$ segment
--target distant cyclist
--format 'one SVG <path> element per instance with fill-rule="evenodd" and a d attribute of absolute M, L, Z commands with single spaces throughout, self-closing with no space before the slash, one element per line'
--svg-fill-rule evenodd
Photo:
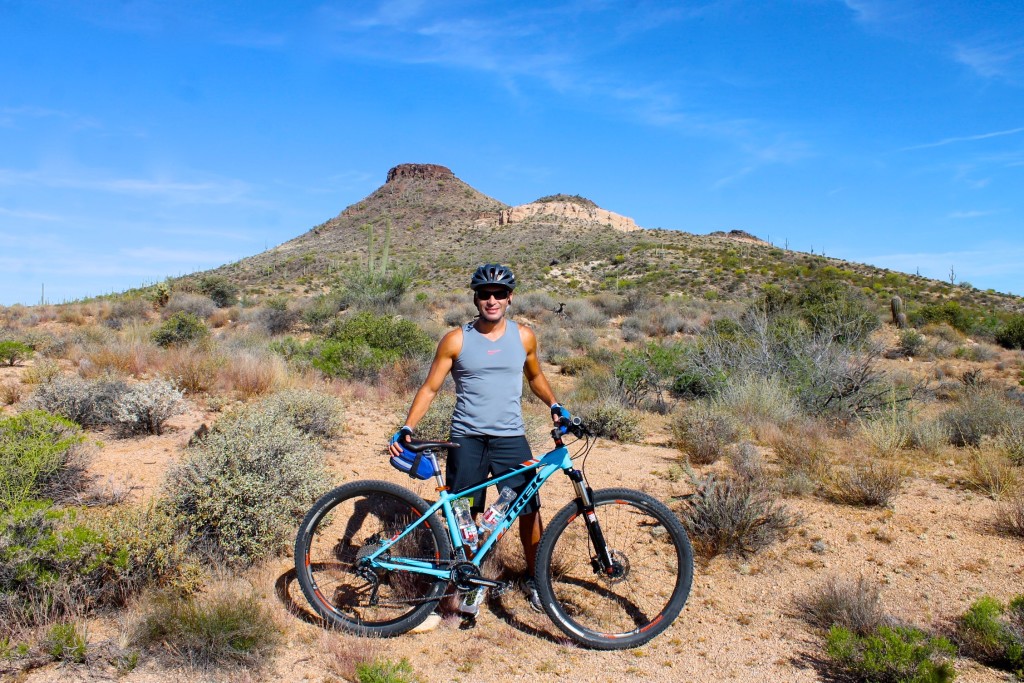
<path fill-rule="evenodd" d="M 570 416 L 558 403 L 539 363 L 536 337 L 531 329 L 508 319 L 505 314 L 512 301 L 516 280 L 508 266 L 486 263 L 475 270 L 470 283 L 479 315 L 476 319 L 447 333 L 440 341 L 426 380 L 415 395 L 404 426 L 392 438 L 390 450 L 393 455 L 400 455 L 399 440 L 408 440 L 450 372 L 456 387 L 456 403 L 451 424 L 451 441 L 461 445 L 449 451 L 446 469 L 446 485 L 454 492 L 509 471 L 532 457 L 521 410 L 522 380 L 525 376 L 533 393 L 551 407 L 553 419 Z M 530 605 L 536 611 L 542 610 L 534 579 L 536 553 L 543 529 L 538 496 L 525 507 L 519 519 L 519 530 L 529 575 L 523 586 Z M 478 515 L 485 507 L 485 494 L 482 490 L 472 499 L 471 510 Z M 527 477 L 521 476 L 506 481 L 519 494 L 527 484 Z"/>

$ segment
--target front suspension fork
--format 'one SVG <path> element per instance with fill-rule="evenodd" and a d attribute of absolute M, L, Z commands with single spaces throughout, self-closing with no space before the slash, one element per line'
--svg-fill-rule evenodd
<path fill-rule="evenodd" d="M 590 540 L 596 553 L 592 561 L 594 571 L 610 575 L 615 572 L 615 566 L 596 515 L 593 499 L 593 491 L 586 482 L 581 471 L 574 469 L 567 472 L 576 493 L 579 511 L 583 514 Z"/>

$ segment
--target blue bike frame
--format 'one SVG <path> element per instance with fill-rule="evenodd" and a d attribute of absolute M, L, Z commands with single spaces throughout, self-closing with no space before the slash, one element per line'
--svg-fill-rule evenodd
<path fill-rule="evenodd" d="M 518 517 L 528 502 L 532 500 L 544 483 L 557 471 L 561 470 L 567 473 L 572 470 L 572 461 L 568 450 L 563 444 L 540 458 L 526 461 L 518 468 L 454 494 L 439 486 L 439 499 L 414 522 L 398 534 L 382 543 L 380 547 L 366 558 L 372 566 L 389 570 L 407 571 L 431 576 L 441 579 L 452 579 L 452 567 L 440 568 L 440 557 L 436 563 L 420 559 L 400 557 L 379 559 L 392 546 L 431 517 L 439 508 L 443 510 L 453 548 L 457 559 L 465 561 L 467 557 L 466 549 L 453 512 L 452 501 L 462 498 L 532 469 L 536 473 L 513 502 L 506 516 L 477 550 L 470 561 L 478 567 L 494 545 Z"/>

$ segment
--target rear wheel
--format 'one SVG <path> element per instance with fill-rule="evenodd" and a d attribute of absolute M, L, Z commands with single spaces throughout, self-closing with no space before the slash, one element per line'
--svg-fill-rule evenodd
<path fill-rule="evenodd" d="M 295 542 L 295 564 L 299 586 L 313 609 L 331 625 L 363 635 L 389 636 L 401 634 L 420 624 L 433 610 L 446 589 L 447 581 L 420 574 L 363 567 L 359 561 L 379 548 L 381 544 L 402 531 L 430 508 L 423 499 L 402 487 L 383 481 L 360 481 L 341 486 L 326 494 L 315 503 L 302 522 Z M 435 514 L 391 547 L 383 557 L 405 557 L 440 563 L 451 562 L 452 551 L 445 527 Z"/>
<path fill-rule="evenodd" d="M 663 632 L 678 615 L 687 600 L 693 577 L 693 556 L 688 537 L 677 516 L 663 504 L 647 494 L 628 489 L 606 489 L 594 493 L 595 513 L 614 564 L 610 574 L 599 569 L 595 550 L 582 513 L 575 502 L 562 509 L 546 528 L 538 550 L 536 578 L 544 609 L 557 626 L 570 637 L 584 645 L 598 649 L 621 649 L 639 646 Z"/>

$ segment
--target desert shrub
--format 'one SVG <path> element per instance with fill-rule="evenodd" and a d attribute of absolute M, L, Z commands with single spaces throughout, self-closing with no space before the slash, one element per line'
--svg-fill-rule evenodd
<path fill-rule="evenodd" d="M 956 446 L 979 446 L 984 437 L 997 437 L 1007 424 L 1024 422 L 1024 409 L 1008 401 L 1001 391 L 995 387 L 967 385 L 968 390 L 963 393 L 957 402 L 940 416 L 949 431 L 951 443 Z"/>
<path fill-rule="evenodd" d="M 343 409 L 339 400 L 331 395 L 304 389 L 293 389 L 273 394 L 247 410 L 264 412 L 270 419 L 287 422 L 306 435 L 319 439 L 329 439 L 339 434 L 343 428 Z"/>
<path fill-rule="evenodd" d="M 33 349 L 23 342 L 8 340 L 6 341 L 0 341 L 0 361 L 9 366 L 14 366 L 23 361 L 32 357 L 33 353 Z"/>
<path fill-rule="evenodd" d="M 1015 420 L 1009 422 L 1003 426 L 997 438 L 997 444 L 1004 455 L 1016 466 L 1024 466 L 1024 420 Z"/>
<path fill-rule="evenodd" d="M 990 344 L 982 343 L 973 344 L 957 347 L 953 355 L 957 358 L 979 363 L 987 362 L 992 360 L 998 356 L 998 349 Z"/>
<path fill-rule="evenodd" d="M 784 491 L 800 495 L 812 492 L 818 488 L 818 482 L 822 477 L 828 461 L 828 450 L 827 445 L 820 432 L 813 423 L 793 424 L 773 438 L 770 443 L 774 453 L 780 463 Z"/>
<path fill-rule="evenodd" d="M 75 614 L 85 614 L 97 607 L 123 604 L 126 598 L 146 585 L 166 585 L 183 591 L 195 586 L 198 570 L 186 556 L 184 546 L 178 541 L 170 519 L 152 508 L 145 511 L 113 512 L 83 519 L 75 510 L 57 510 L 46 502 L 30 501 L 18 504 L 0 516 L 0 636 L 8 635 L 20 626 L 32 626 Z"/>
<path fill-rule="evenodd" d="M 950 442 L 949 430 L 945 422 L 940 419 L 914 420 L 910 426 L 908 446 L 930 454 L 937 453 Z"/>
<path fill-rule="evenodd" d="M 113 329 L 121 329 L 125 322 L 132 320 L 144 320 L 153 307 L 152 303 L 141 297 L 127 297 L 116 300 L 112 305 L 110 312 L 104 323 Z"/>
<path fill-rule="evenodd" d="M 575 348 L 580 349 L 587 350 L 593 347 L 599 339 L 593 329 L 585 327 L 575 327 L 570 329 L 569 334 L 569 339 L 571 343 Z"/>
<path fill-rule="evenodd" d="M 629 316 L 621 322 L 620 329 L 623 341 L 631 343 L 639 341 L 645 338 L 646 334 L 643 329 L 644 326 L 641 318 L 637 316 Z"/>
<path fill-rule="evenodd" d="M 968 485 L 980 492 L 994 499 L 999 498 L 1016 487 L 1018 479 L 1016 471 L 1001 453 L 975 449 L 970 455 L 968 472 L 966 477 Z"/>
<path fill-rule="evenodd" d="M 696 490 L 686 501 L 681 517 L 694 544 L 703 555 L 710 557 L 724 553 L 744 556 L 758 551 L 785 537 L 798 521 L 783 505 L 778 505 L 772 500 L 770 492 L 758 483 L 739 479 L 718 477 L 713 473 L 699 479 L 691 474 L 691 480 Z"/>
<path fill-rule="evenodd" d="M 455 405 L 455 397 L 453 393 L 446 391 L 437 393 L 427 412 L 416 426 L 415 439 L 449 441 L 451 421 Z"/>
<path fill-rule="evenodd" d="M 801 614 L 811 625 L 826 631 L 835 626 L 844 628 L 859 636 L 866 636 L 888 622 L 880 600 L 881 588 L 863 575 L 856 580 L 830 578 L 807 594 L 797 598 L 797 606 Z"/>
<path fill-rule="evenodd" d="M 574 407 L 575 412 L 583 419 L 585 425 L 597 436 L 620 442 L 638 442 L 642 437 L 640 418 L 636 413 L 622 406 L 613 399 L 589 404 L 579 404 Z"/>
<path fill-rule="evenodd" d="M 168 419 L 185 412 L 186 405 L 183 399 L 183 393 L 167 380 L 157 379 L 144 382 L 140 382 L 129 387 L 115 402 L 112 413 L 112 422 L 122 436 L 142 434 L 162 434 L 163 426 Z"/>
<path fill-rule="evenodd" d="M 22 382 L 29 385 L 37 385 L 48 381 L 61 373 L 60 365 L 51 359 L 47 359 L 42 361 L 38 361 L 24 370 L 21 378 Z"/>
<path fill-rule="evenodd" d="M 210 297 L 186 292 L 175 292 L 170 298 L 167 303 L 164 310 L 169 314 L 180 312 L 188 313 L 200 319 L 205 319 L 212 315 L 218 306 Z"/>
<path fill-rule="evenodd" d="M 238 302 L 238 288 L 226 278 L 222 276 L 209 275 L 204 277 L 199 281 L 198 286 L 199 290 L 213 301 L 216 306 L 223 308 L 231 306 Z"/>
<path fill-rule="evenodd" d="M 963 307 L 956 301 L 945 301 L 940 303 L 930 304 L 923 306 L 909 314 L 910 321 L 917 327 L 929 324 L 938 324 L 945 323 L 962 333 L 970 333 L 975 326 L 976 315 Z"/>
<path fill-rule="evenodd" d="M 642 321 L 642 328 L 647 335 L 655 337 L 671 336 L 689 326 L 687 320 L 674 308 L 670 306 L 660 306 L 644 314 Z"/>
<path fill-rule="evenodd" d="M 560 324 L 550 323 L 540 328 L 538 332 L 538 350 L 541 355 L 542 360 L 559 366 L 566 358 L 572 355 L 572 347 L 568 333 Z"/>
<path fill-rule="evenodd" d="M 379 272 L 372 270 L 365 270 L 352 273 L 345 280 L 343 289 L 340 296 L 343 307 L 364 311 L 385 314 L 393 310 L 399 303 L 412 284 L 412 272 L 408 270 L 399 270 L 388 272 Z"/>
<path fill-rule="evenodd" d="M 251 312 L 248 316 L 253 324 L 268 335 L 276 335 L 285 333 L 293 327 L 299 318 L 299 312 L 289 307 L 287 300 L 281 297 L 277 297 L 266 300 L 263 306 Z"/>
<path fill-rule="evenodd" d="M 1012 349 L 1024 349 L 1024 314 L 1016 314 L 1009 317 L 996 334 L 995 339 L 997 343 L 1005 348 Z"/>
<path fill-rule="evenodd" d="M 344 307 L 341 294 L 337 292 L 318 295 L 305 305 L 301 315 L 303 321 L 316 331 L 320 330 L 333 319 Z"/>
<path fill-rule="evenodd" d="M 328 328 L 328 337 L 319 347 L 312 360 L 313 366 L 330 376 L 351 377 L 362 379 L 374 379 L 384 366 L 405 358 L 426 358 L 434 348 L 434 342 L 415 323 L 388 315 L 377 315 L 364 311 L 336 321 Z"/>
<path fill-rule="evenodd" d="M 880 326 L 880 319 L 863 294 L 847 284 L 837 280 L 824 280 L 810 283 L 797 293 L 793 303 L 800 316 L 807 321 L 813 332 L 830 334 L 835 340 L 845 343 L 857 344 L 866 340 L 869 334 Z"/>
<path fill-rule="evenodd" d="M 232 565 L 245 565 L 285 548 L 293 535 L 295 526 L 306 510 L 326 488 L 327 480 L 322 452 L 319 446 L 290 423 L 267 411 L 251 410 L 221 418 L 203 439 L 189 449 L 183 461 L 169 471 L 165 486 L 168 502 L 191 544 Z"/>
<path fill-rule="evenodd" d="M 704 465 L 713 463 L 721 456 L 728 445 L 734 443 L 738 437 L 738 431 L 731 418 L 704 403 L 696 403 L 676 413 L 673 417 L 671 425 L 675 445 L 692 463 Z"/>
<path fill-rule="evenodd" d="M 718 410 L 731 415 L 744 424 L 753 425 L 760 423 L 785 424 L 799 415 L 799 408 L 784 385 L 772 378 L 741 374 L 724 383 L 714 398 L 713 403 Z"/>
<path fill-rule="evenodd" d="M 532 291 L 530 292 L 520 293 L 515 295 L 514 306 L 520 315 L 524 315 L 533 318 L 539 318 L 558 310 L 559 306 L 557 302 L 546 292 L 542 291 Z M 475 307 L 472 314 L 475 315 Z"/>
<path fill-rule="evenodd" d="M 128 386 L 124 381 L 107 377 L 91 381 L 72 376 L 60 375 L 45 383 L 39 385 L 29 401 L 30 406 L 64 417 L 84 427 L 106 426 L 113 423 L 114 408 L 117 402 L 128 390 Z"/>
<path fill-rule="evenodd" d="M 132 630 L 130 641 L 138 647 L 169 649 L 193 666 L 212 667 L 231 665 L 259 666 L 274 652 L 281 642 L 281 633 L 269 608 L 264 605 L 253 591 L 222 589 L 206 595 L 193 597 L 161 595 L 152 600 Z"/>
<path fill-rule="evenodd" d="M 0 385 L 0 406 L 4 406 L 13 405 L 22 400 L 24 394 L 22 385 L 16 382 L 7 382 Z"/>
<path fill-rule="evenodd" d="M 87 646 L 85 638 L 74 623 L 67 622 L 54 624 L 48 628 L 41 642 L 42 649 L 56 661 L 64 661 L 76 663 L 81 663 L 86 661 Z"/>
<path fill-rule="evenodd" d="M 284 362 L 274 356 L 252 351 L 241 351 L 228 356 L 225 363 L 218 369 L 218 383 L 225 391 L 234 391 L 246 398 L 267 394 L 283 382 L 286 372 Z"/>
<path fill-rule="evenodd" d="M 562 360 L 560 367 L 560 373 L 564 375 L 573 376 L 577 376 L 594 368 L 596 364 L 592 357 L 588 355 L 576 355 L 572 356 L 568 356 Z"/>
<path fill-rule="evenodd" d="M 180 311 L 167 318 L 153 334 L 153 340 L 158 346 L 165 347 L 186 344 L 204 339 L 209 336 L 209 330 L 203 322 L 193 314 L 184 311 Z"/>
<path fill-rule="evenodd" d="M 355 668 L 357 683 L 415 683 L 420 680 L 414 673 L 412 666 L 407 659 L 404 658 L 397 662 L 386 659 L 377 659 L 371 662 L 359 662 Z"/>
<path fill-rule="evenodd" d="M 443 320 L 446 325 L 452 327 L 459 327 L 474 319 L 477 315 L 476 309 L 468 305 L 463 306 L 457 306 L 446 311 L 443 316 Z"/>
<path fill-rule="evenodd" d="M 904 329 L 899 334 L 897 349 L 902 356 L 911 357 L 918 356 L 925 347 L 926 341 L 923 335 L 914 329 Z"/>
<path fill-rule="evenodd" d="M 835 471 L 827 479 L 826 496 L 832 501 L 853 506 L 876 507 L 888 507 L 899 493 L 906 475 L 901 468 L 890 463 L 868 461 Z"/>
<path fill-rule="evenodd" d="M 730 461 L 737 476 L 741 480 L 762 484 L 766 481 L 766 475 L 764 459 L 756 445 L 747 441 L 742 441 L 730 454 Z"/>
<path fill-rule="evenodd" d="M 582 326 L 591 328 L 602 327 L 607 323 L 607 316 L 599 309 L 590 302 L 583 299 L 574 299 L 566 303 L 564 307 L 563 313 L 574 327 L 578 326 Z"/>
<path fill-rule="evenodd" d="M 662 344 L 651 342 L 639 348 L 625 351 L 614 368 L 614 374 L 619 384 L 620 392 L 631 405 L 638 407 L 649 405 L 659 409 L 665 406 L 667 397 L 676 388 L 678 378 L 686 373 L 690 354 L 688 347 L 678 344 Z"/>
<path fill-rule="evenodd" d="M 1010 672 L 1018 676 L 1024 676 L 1024 595 L 1019 595 L 1006 606 L 990 596 L 984 596 L 975 601 L 968 610 L 956 621 L 956 637 L 965 653 L 984 663 Z"/>
<path fill-rule="evenodd" d="M 931 636 L 916 628 L 901 626 L 890 627 L 882 625 L 868 635 L 858 635 L 846 628 L 834 625 L 828 632 L 826 643 L 826 652 L 831 664 L 839 675 L 864 683 L 942 683 L 956 679 L 952 660 L 956 654 L 956 649 L 945 637 Z"/>
<path fill-rule="evenodd" d="M 874 410 L 885 404 L 889 388 L 877 366 L 880 350 L 870 346 L 856 345 L 846 339 L 859 336 L 850 330 L 857 328 L 856 320 L 848 326 L 842 318 L 821 317 L 820 322 L 831 320 L 832 328 L 814 329 L 800 318 L 770 313 L 754 308 L 747 311 L 738 322 L 726 319 L 716 321 L 699 336 L 697 353 L 692 355 L 687 366 L 689 372 L 704 379 L 712 386 L 722 386 L 721 376 L 745 375 L 770 378 L 782 384 L 804 412 L 808 414 L 842 418 Z"/>
<path fill-rule="evenodd" d="M 69 498 L 84 487 L 87 462 L 83 436 L 79 427 L 66 419 L 38 410 L 34 410 L 8 417 L 0 417 L 0 512 L 27 499 L 46 497 L 57 499 Z"/>
<path fill-rule="evenodd" d="M 879 455 L 885 457 L 892 456 L 910 444 L 913 427 L 910 416 L 894 402 L 888 410 L 881 414 L 874 415 L 869 419 L 859 419 L 859 427 L 860 435 L 873 451 Z"/>
<path fill-rule="evenodd" d="M 1016 495 L 997 509 L 994 520 L 994 527 L 999 531 L 1008 535 L 1024 538 L 1024 492 L 1018 492 Z"/>
<path fill-rule="evenodd" d="M 210 391 L 216 384 L 219 369 L 223 366 L 224 360 L 220 357 L 216 356 L 205 350 L 178 347 L 167 351 L 165 358 L 165 365 L 164 374 L 169 379 L 179 388 L 190 394 L 198 394 Z"/>

